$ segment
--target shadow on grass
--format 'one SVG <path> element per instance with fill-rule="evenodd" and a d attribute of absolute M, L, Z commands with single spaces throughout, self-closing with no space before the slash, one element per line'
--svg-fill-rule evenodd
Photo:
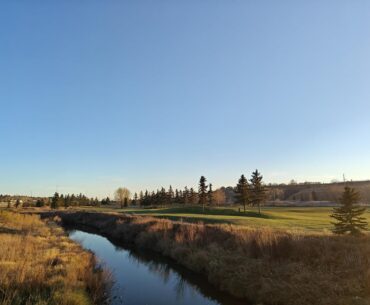
<path fill-rule="evenodd" d="M 228 216 L 251 217 L 255 218 L 272 219 L 276 217 L 262 213 L 263 214 L 253 211 L 247 211 L 245 212 L 232 209 L 219 209 L 206 207 L 203 213 L 202 207 L 175 207 L 173 208 L 158 208 L 141 210 L 129 212 L 127 213 L 141 214 L 146 215 L 144 214 L 149 214 L 154 216 L 158 216 L 162 217 L 161 213 L 162 214 L 190 214 L 187 218 L 191 218 L 191 214 L 201 215 Z M 227 219 L 221 219 L 219 220 L 215 219 L 211 219 L 205 218 L 210 221 L 227 223 Z M 174 217 L 179 218 L 176 216 L 170 216 L 162 215 L 167 218 L 170 217 Z M 198 217 L 194 219 L 199 219 Z"/>
<path fill-rule="evenodd" d="M 21 230 L 13 229 L 5 227 L 0 227 L 0 234 L 18 234 L 22 231 Z"/>

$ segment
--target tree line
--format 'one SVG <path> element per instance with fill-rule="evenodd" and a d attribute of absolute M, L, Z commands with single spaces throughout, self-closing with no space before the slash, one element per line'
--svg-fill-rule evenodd
<path fill-rule="evenodd" d="M 173 189 L 171 185 L 167 191 L 164 187 L 150 192 L 147 190 L 134 194 L 129 204 L 141 206 L 164 206 L 174 204 L 198 204 L 202 206 L 202 210 L 204 211 L 206 205 L 214 205 L 216 191 L 213 191 L 212 183 L 207 184 L 207 180 L 205 176 L 201 176 L 198 185 L 198 190 L 196 191 L 192 188 L 185 187 L 184 189 Z M 255 170 L 251 175 L 249 180 L 242 174 L 234 189 L 236 194 L 236 203 L 244 206 L 244 213 L 246 210 L 246 206 L 257 206 L 259 214 L 261 213 L 261 206 L 266 198 L 266 188 L 262 181 L 263 177 L 259 171 Z M 127 206 L 129 202 L 126 196 L 126 200 L 122 206 Z M 116 193 L 119 191 L 119 188 Z"/>
<path fill-rule="evenodd" d="M 71 206 L 99 206 L 102 204 L 110 204 L 111 200 L 107 197 L 101 200 L 100 201 L 97 197 L 93 198 L 89 198 L 86 196 L 82 194 L 77 195 L 73 194 L 69 194 L 65 195 L 55 192 L 53 196 L 50 200 L 50 207 L 54 209 L 61 207 L 67 208 Z M 45 205 L 45 201 L 38 200 L 35 205 L 40 207 Z"/>

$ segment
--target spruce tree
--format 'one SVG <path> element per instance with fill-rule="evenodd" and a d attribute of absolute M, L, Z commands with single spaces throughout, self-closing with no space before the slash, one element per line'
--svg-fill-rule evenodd
<path fill-rule="evenodd" d="M 265 199 L 266 197 L 266 190 L 262 182 L 263 176 L 259 173 L 257 169 L 256 170 L 256 171 L 252 173 L 252 176 L 250 180 L 251 185 L 250 186 L 250 196 L 251 200 L 250 201 L 253 206 L 258 206 L 258 211 L 260 215 L 261 213 L 261 205 Z"/>
<path fill-rule="evenodd" d="M 64 200 L 63 204 L 64 202 L 64 208 L 68 208 L 70 204 L 70 195 L 69 194 L 65 196 Z"/>
<path fill-rule="evenodd" d="M 203 205 L 202 206 L 203 214 L 204 212 L 204 207 L 206 203 L 207 199 L 207 188 L 208 188 L 206 184 L 206 178 L 203 176 L 201 176 L 199 183 L 198 193 L 199 195 L 199 204 Z"/>
<path fill-rule="evenodd" d="M 160 203 L 161 207 L 162 205 L 166 205 L 167 201 L 167 194 L 165 188 L 162 187 L 160 191 Z"/>
<path fill-rule="evenodd" d="M 52 197 L 51 204 L 51 208 L 53 209 L 57 209 L 59 205 L 59 200 L 60 198 L 58 192 L 55 192 L 54 196 Z"/>
<path fill-rule="evenodd" d="M 333 232 L 337 234 L 344 234 L 349 233 L 353 235 L 360 234 L 362 230 L 367 230 L 367 223 L 365 218 L 360 216 L 365 213 L 366 208 L 357 205 L 360 199 L 359 193 L 353 188 L 346 186 L 342 195 L 340 202 L 341 206 L 333 208 L 333 213 L 331 217 L 337 220 L 334 224 Z"/>
<path fill-rule="evenodd" d="M 139 196 L 139 206 L 142 207 L 140 206 L 144 205 L 144 195 L 143 191 L 140 191 Z"/>
<path fill-rule="evenodd" d="M 248 181 L 244 175 L 241 175 L 241 176 L 236 187 L 236 198 L 238 203 L 244 206 L 244 214 L 246 211 L 246 205 L 250 204 L 251 197 L 250 194 L 250 188 L 248 182 Z"/>
<path fill-rule="evenodd" d="M 136 206 L 138 202 L 138 196 L 136 192 L 135 192 L 132 204 Z"/>
<path fill-rule="evenodd" d="M 171 184 L 168 191 L 167 202 L 167 204 L 171 204 L 173 203 L 174 195 L 173 189 Z"/>
<path fill-rule="evenodd" d="M 41 199 L 37 199 L 36 203 L 36 207 L 43 207 L 44 205 L 44 201 Z"/>
<path fill-rule="evenodd" d="M 188 204 L 189 202 L 189 191 L 187 187 L 188 186 L 185 186 L 183 194 L 183 202 L 184 204 Z"/>
<path fill-rule="evenodd" d="M 213 195 L 212 184 L 209 184 L 208 197 L 208 203 L 211 207 L 212 206 L 214 201 L 213 199 Z"/>

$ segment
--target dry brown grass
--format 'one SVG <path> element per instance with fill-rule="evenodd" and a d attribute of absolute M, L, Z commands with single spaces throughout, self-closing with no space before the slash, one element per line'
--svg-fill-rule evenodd
<path fill-rule="evenodd" d="M 30 304 L 71 305 L 102 304 L 108 276 L 107 272 L 97 266 L 94 256 L 90 253 L 84 251 L 81 247 L 70 240 L 65 236 L 62 229 L 52 224 L 47 225 L 35 215 L 27 215 L 3 211 L 0 211 L 0 305 L 7 305 Z"/>
<path fill-rule="evenodd" d="M 74 212 L 60 214 L 64 222 L 72 224 L 83 224 L 98 229 L 101 233 L 123 242 L 131 242 L 142 248 L 148 248 L 168 256 L 192 270 L 207 275 L 210 282 L 236 296 L 248 299 L 257 304 L 292 305 L 364 305 L 370 303 L 370 235 L 365 235 L 361 237 L 339 236 L 328 234 L 307 234 L 267 229 L 252 229 L 227 225 L 209 225 L 184 223 L 154 218 L 103 213 Z"/>

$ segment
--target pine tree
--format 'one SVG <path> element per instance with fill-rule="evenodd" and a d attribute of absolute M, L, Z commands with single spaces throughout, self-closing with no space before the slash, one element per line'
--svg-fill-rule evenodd
<path fill-rule="evenodd" d="M 170 185 L 167 198 L 167 204 L 172 204 L 174 196 L 174 194 L 172 186 Z"/>
<path fill-rule="evenodd" d="M 196 204 L 197 202 L 197 194 L 194 190 L 193 188 L 190 188 L 189 196 L 189 200 L 191 204 Z"/>
<path fill-rule="evenodd" d="M 136 192 L 135 193 L 133 199 L 132 204 L 136 206 L 138 202 L 138 196 Z"/>
<path fill-rule="evenodd" d="M 139 206 L 141 207 L 143 205 L 144 197 L 143 191 L 140 191 L 139 196 Z"/>
<path fill-rule="evenodd" d="M 36 207 L 43 207 L 44 205 L 44 201 L 42 199 L 38 199 L 36 202 Z"/>
<path fill-rule="evenodd" d="M 165 188 L 162 187 L 160 191 L 160 204 L 161 206 L 166 204 L 167 196 L 165 189 Z"/>
<path fill-rule="evenodd" d="M 17 208 L 19 207 L 21 203 L 19 199 L 17 199 L 15 205 L 16 209 Z"/>
<path fill-rule="evenodd" d="M 236 198 L 238 203 L 244 206 L 244 214 L 246 211 L 246 205 L 250 204 L 251 197 L 250 194 L 250 188 L 247 180 L 244 175 L 241 175 L 241 176 L 236 187 Z"/>
<path fill-rule="evenodd" d="M 77 204 L 76 201 L 76 196 L 73 194 L 72 193 L 70 200 L 70 204 L 73 206 Z"/>
<path fill-rule="evenodd" d="M 213 204 L 214 199 L 213 201 L 213 195 L 212 184 L 209 184 L 208 197 L 208 203 L 211 207 Z"/>
<path fill-rule="evenodd" d="M 53 209 L 57 209 L 59 205 L 59 200 L 60 198 L 58 192 L 55 192 L 54 196 L 52 197 L 51 204 L 51 208 Z"/>
<path fill-rule="evenodd" d="M 256 171 L 252 173 L 252 176 L 250 180 L 251 185 L 250 188 L 250 196 L 251 200 L 250 201 L 253 206 L 258 206 L 258 211 L 260 215 L 261 213 L 261 205 L 265 199 L 266 197 L 266 190 L 262 182 L 262 180 L 263 176 L 259 173 L 257 169 L 256 170 Z"/>
<path fill-rule="evenodd" d="M 203 176 L 201 176 L 199 183 L 198 193 L 199 195 L 199 204 L 203 205 L 202 206 L 203 214 L 204 212 L 204 208 L 207 198 L 207 188 L 208 188 L 206 184 L 206 178 Z"/>
<path fill-rule="evenodd" d="M 63 204 L 64 202 L 64 208 L 68 208 L 70 204 L 70 195 L 69 194 L 65 196 L 64 200 Z"/>
<path fill-rule="evenodd" d="M 334 224 L 333 232 L 337 234 L 344 234 L 349 233 L 353 235 L 360 234 L 362 230 L 367 230 L 367 223 L 365 218 L 360 216 L 365 213 L 366 207 L 360 207 L 356 204 L 360 201 L 360 196 L 358 192 L 353 188 L 346 186 L 342 195 L 340 202 L 341 206 L 333 208 L 333 213 L 331 217 L 337 220 Z"/>
<path fill-rule="evenodd" d="M 188 186 L 185 186 L 183 194 L 183 202 L 184 204 L 188 204 L 189 202 L 189 191 L 187 187 Z"/>

